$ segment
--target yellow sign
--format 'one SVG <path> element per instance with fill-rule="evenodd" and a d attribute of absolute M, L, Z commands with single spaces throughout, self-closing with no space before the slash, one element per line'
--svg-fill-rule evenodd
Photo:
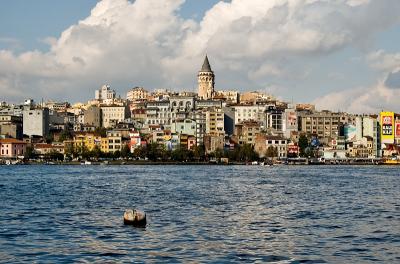
<path fill-rule="evenodd" d="M 381 112 L 380 114 L 381 134 L 381 139 L 382 143 L 393 144 L 394 142 L 395 133 L 394 124 L 394 113 L 392 112 Z"/>

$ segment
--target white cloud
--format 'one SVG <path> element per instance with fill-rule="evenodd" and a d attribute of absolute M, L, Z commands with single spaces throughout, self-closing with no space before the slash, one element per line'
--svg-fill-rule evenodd
<path fill-rule="evenodd" d="M 199 23 L 189 19 L 183 19 L 179 14 L 179 9 L 185 0 L 137 0 L 133 2 L 126 0 L 101 0 L 92 10 L 90 16 L 65 30 L 57 40 L 50 38 L 46 40 L 50 47 L 50 52 L 29 51 L 17 56 L 10 51 L 0 51 L 0 91 L 5 98 L 20 100 L 26 97 L 45 97 L 64 98 L 74 100 L 87 99 L 93 95 L 93 91 L 104 83 L 110 83 L 122 93 L 134 85 L 143 85 L 148 88 L 167 87 L 178 89 L 188 89 L 195 88 L 197 71 L 201 65 L 204 54 L 209 52 L 212 65 L 217 74 L 217 86 L 250 89 L 264 87 L 270 77 L 300 79 L 305 71 L 299 62 L 306 58 L 324 56 L 348 46 L 366 42 L 377 33 L 399 22 L 400 0 L 339 0 L 335 1 L 315 0 L 234 0 L 230 2 L 220 2 L 210 9 Z"/>
<path fill-rule="evenodd" d="M 378 50 L 368 54 L 367 59 L 367 61 L 371 67 L 383 71 L 392 71 L 400 67 L 400 53 L 393 53 L 395 54 L 388 53 L 383 50 Z"/>

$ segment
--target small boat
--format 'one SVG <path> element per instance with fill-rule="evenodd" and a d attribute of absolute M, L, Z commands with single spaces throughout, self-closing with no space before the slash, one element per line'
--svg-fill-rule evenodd
<path fill-rule="evenodd" d="M 124 224 L 127 225 L 132 225 L 136 227 L 145 227 L 147 223 L 146 214 L 142 211 L 134 209 L 126 209 L 124 213 Z"/>

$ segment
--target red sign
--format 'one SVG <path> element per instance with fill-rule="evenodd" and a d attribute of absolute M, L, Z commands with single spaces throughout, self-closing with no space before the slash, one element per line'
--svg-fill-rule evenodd
<path fill-rule="evenodd" d="M 298 154 L 299 150 L 298 146 L 296 145 L 288 145 L 288 153 L 293 154 Z"/>
<path fill-rule="evenodd" d="M 395 136 L 396 134 L 396 138 L 400 138 L 400 121 L 396 121 L 396 126 L 395 124 L 396 129 Z"/>
<path fill-rule="evenodd" d="M 392 125 L 392 117 L 390 116 L 383 116 L 382 119 L 383 124 L 386 125 Z"/>

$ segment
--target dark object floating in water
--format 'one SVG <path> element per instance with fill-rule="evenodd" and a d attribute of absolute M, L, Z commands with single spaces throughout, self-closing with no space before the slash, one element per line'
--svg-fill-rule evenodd
<path fill-rule="evenodd" d="M 146 216 L 146 214 L 142 211 L 134 209 L 126 209 L 124 215 L 124 224 L 127 225 L 132 225 L 136 227 L 145 227 L 147 223 Z"/>

